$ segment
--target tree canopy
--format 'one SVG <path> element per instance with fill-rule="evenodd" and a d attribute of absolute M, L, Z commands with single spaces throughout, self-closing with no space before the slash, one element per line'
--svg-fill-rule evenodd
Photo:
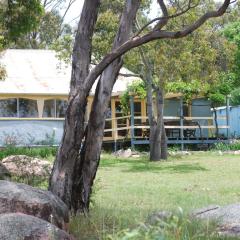
<path fill-rule="evenodd" d="M 38 26 L 40 18 L 43 13 L 43 9 L 39 0 L 31 0 L 27 1 L 19 0 L 10 0 L 1 2 L 0 9 L 1 36 L 3 36 L 2 43 L 4 46 L 10 42 L 15 41 L 20 37 Z"/>
<path fill-rule="evenodd" d="M 43 13 L 43 9 L 39 0 L 31 0 L 27 1 L 21 0 L 6 0 L 0 2 L 0 52 L 7 47 L 13 42 L 15 42 L 23 35 L 36 28 L 39 24 L 39 20 Z M 4 79 L 6 75 L 5 68 L 0 65 L 0 80 Z"/>

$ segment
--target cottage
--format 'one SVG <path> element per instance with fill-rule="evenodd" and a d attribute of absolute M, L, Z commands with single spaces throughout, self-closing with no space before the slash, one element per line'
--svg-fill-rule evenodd
<path fill-rule="evenodd" d="M 13 144 L 21 145 L 52 144 L 59 144 L 62 135 L 65 111 L 67 106 L 67 102 L 69 90 L 69 83 L 71 76 L 71 66 L 62 62 L 56 57 L 56 52 L 49 50 L 20 50 L 10 49 L 5 51 L 1 57 L 1 63 L 5 66 L 7 73 L 6 79 L 0 82 L 0 145 Z M 191 139 L 198 142 L 214 137 L 214 125 L 209 101 L 203 98 L 197 98 L 192 100 L 191 104 L 184 105 L 182 99 L 181 94 L 170 94 L 166 96 L 164 111 L 167 131 L 169 139 L 169 143 L 182 143 L 184 139 L 188 143 Z M 146 99 L 132 98 L 131 113 L 129 116 L 124 116 L 121 108 L 120 97 L 130 83 L 136 80 L 141 80 L 137 77 L 133 77 L 131 72 L 125 68 L 122 68 L 113 90 L 106 121 L 104 141 L 116 142 L 122 140 L 131 139 L 133 144 L 147 143 L 148 135 Z M 96 86 L 95 82 L 89 97 L 86 118 L 87 122 Z M 196 124 L 189 125 L 186 121 L 194 121 Z M 227 126 L 219 126 L 223 128 Z"/>

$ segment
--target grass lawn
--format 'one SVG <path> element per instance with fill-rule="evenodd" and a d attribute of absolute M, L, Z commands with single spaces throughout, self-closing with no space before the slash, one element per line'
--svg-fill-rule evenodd
<path fill-rule="evenodd" d="M 216 152 L 207 152 L 205 153 L 195 153 L 190 156 L 172 157 L 166 162 L 149 163 L 146 157 L 124 159 L 116 158 L 111 155 L 103 155 L 98 173 L 93 196 L 91 212 L 90 216 L 87 220 L 79 216 L 72 220 L 71 228 L 76 235 L 81 236 L 79 239 L 106 239 L 109 234 L 113 235 L 122 229 L 131 228 L 144 221 L 150 213 L 160 210 L 168 210 L 177 211 L 178 207 L 182 208 L 185 214 L 191 212 L 191 210 L 214 204 L 222 205 L 230 203 L 240 202 L 240 155 L 225 155 L 221 156 Z"/>

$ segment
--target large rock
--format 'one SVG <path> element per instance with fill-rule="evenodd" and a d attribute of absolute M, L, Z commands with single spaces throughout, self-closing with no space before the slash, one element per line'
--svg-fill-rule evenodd
<path fill-rule="evenodd" d="M 51 171 L 51 164 L 47 161 L 40 159 L 23 155 L 14 155 L 6 157 L 2 160 L 2 164 L 7 170 L 11 175 L 18 176 L 33 176 L 44 177 L 48 177 Z"/>
<path fill-rule="evenodd" d="M 209 220 L 216 221 L 219 225 L 219 233 L 222 235 L 237 237 L 240 237 L 240 204 L 230 204 L 232 205 L 222 206 L 224 207 L 216 206 L 212 206 L 205 208 L 197 210 L 193 213 L 193 216 L 197 218 L 209 221 Z"/>
<path fill-rule="evenodd" d="M 38 217 L 52 223 L 62 229 L 68 229 L 69 217 L 68 209 L 64 202 L 56 196 L 51 193 L 51 192 L 38 189 L 24 184 L 16 183 L 5 181 L 0 181 L 0 214 L 7 213 L 12 213 L 19 212 Z"/>
<path fill-rule="evenodd" d="M 0 214 L 0 239 L 3 240 L 74 240 L 69 234 L 44 220 L 31 216 L 20 213 L 12 213 L 8 214 Z"/>

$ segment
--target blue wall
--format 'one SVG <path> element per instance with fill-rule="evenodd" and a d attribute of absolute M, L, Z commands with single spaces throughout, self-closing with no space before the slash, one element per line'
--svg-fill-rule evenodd
<path fill-rule="evenodd" d="M 230 133 L 230 137 L 236 138 L 235 137 L 239 138 L 240 136 L 240 106 L 234 106 L 229 108 L 229 120 L 230 130 L 229 128 Z M 219 108 L 217 111 L 217 115 L 223 117 L 227 116 L 226 115 L 226 107 L 222 107 L 224 108 Z M 222 119 L 219 119 L 218 122 L 219 125 L 227 125 L 227 124 L 226 120 Z M 219 133 L 225 136 L 226 138 L 227 134 L 227 130 L 225 129 L 221 129 L 220 128 Z"/>
<path fill-rule="evenodd" d="M 192 117 L 212 117 L 211 106 L 211 102 L 208 100 L 203 98 L 200 98 L 192 100 L 191 113 L 192 111 Z M 202 126 L 208 126 L 209 124 L 208 120 L 202 119 L 197 119 L 192 121 L 196 121 Z M 202 129 L 202 137 L 209 137 L 210 133 L 208 129 Z M 200 130 L 197 130 L 196 135 L 199 136 L 200 136 Z"/>
<path fill-rule="evenodd" d="M 164 116 L 172 116 L 177 117 L 175 116 L 180 116 L 180 100 L 178 99 L 166 99 L 164 102 Z"/>
<path fill-rule="evenodd" d="M 199 98 L 192 100 L 191 111 L 191 116 L 194 117 L 212 117 L 211 106 L 211 102 L 208 100 L 204 98 Z M 166 99 L 164 103 L 164 116 L 175 116 L 179 117 L 180 115 L 180 99 L 174 98 L 176 99 Z M 208 120 L 198 119 L 192 120 L 196 122 L 197 122 L 202 126 L 208 126 L 209 124 Z M 209 130 L 207 129 L 202 129 L 202 137 L 209 137 Z M 196 137 L 201 137 L 200 131 L 198 128 L 196 131 Z"/>
<path fill-rule="evenodd" d="M 49 137 L 51 138 L 54 133 L 54 144 L 58 144 L 62 138 L 63 130 L 63 126 L 64 120 L 0 120 L 0 146 L 4 145 L 7 141 L 16 141 L 17 145 L 42 145 L 46 144 L 46 142 L 50 140 Z"/>

